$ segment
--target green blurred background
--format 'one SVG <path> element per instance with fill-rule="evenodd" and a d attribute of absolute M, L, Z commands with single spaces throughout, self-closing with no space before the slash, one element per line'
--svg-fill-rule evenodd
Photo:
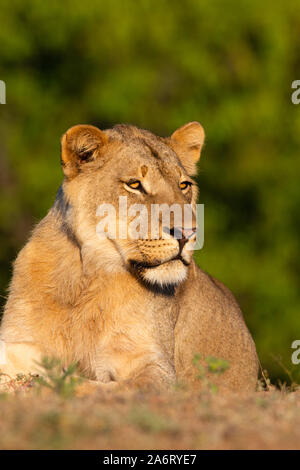
<path fill-rule="evenodd" d="M 132 123 L 165 136 L 186 122 L 198 119 L 204 127 L 207 137 L 199 168 L 200 202 L 205 204 L 205 246 L 195 255 L 199 265 L 231 287 L 242 306 L 247 323 L 255 339 L 262 364 L 274 378 L 288 379 L 282 367 L 274 357 L 281 357 L 283 364 L 299 378 L 300 366 L 291 368 L 291 342 L 300 338 L 300 276 L 299 247 L 300 225 L 299 155 L 300 141 L 300 107 L 291 103 L 291 81 L 300 78 L 300 2 L 285 0 L 270 1 L 254 0 L 186 0 L 182 1 L 156 0 L 90 0 L 82 1 L 2 0 L 0 8 L 0 78 L 7 83 L 7 105 L 0 105 L 0 178 L 1 186 L 0 279 L 1 299 L 4 304 L 11 272 L 11 263 L 26 240 L 34 224 L 43 217 L 53 202 L 62 177 L 59 161 L 59 143 L 61 134 L 73 124 L 88 123 L 105 128 L 121 122 Z"/>

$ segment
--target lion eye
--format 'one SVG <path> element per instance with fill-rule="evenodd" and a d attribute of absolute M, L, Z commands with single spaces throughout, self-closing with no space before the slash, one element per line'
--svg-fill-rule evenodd
<path fill-rule="evenodd" d="M 131 181 L 126 183 L 126 185 L 132 189 L 134 189 L 138 190 L 142 189 L 142 185 L 141 185 L 140 181 L 136 180 L 135 181 Z"/>
<path fill-rule="evenodd" d="M 186 189 L 192 185 L 192 183 L 188 181 L 185 181 L 180 183 L 180 188 L 181 190 L 185 190 Z"/>

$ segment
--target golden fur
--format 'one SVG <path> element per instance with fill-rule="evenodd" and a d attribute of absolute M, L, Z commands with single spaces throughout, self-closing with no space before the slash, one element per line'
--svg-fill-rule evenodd
<path fill-rule="evenodd" d="M 108 202 L 117 205 L 119 195 L 126 195 L 131 204 L 138 202 L 150 207 L 151 203 L 184 204 L 195 204 L 197 195 L 195 183 L 183 192 L 179 186 L 180 181 L 187 180 L 191 182 L 204 140 L 204 132 L 199 123 L 192 122 L 175 131 L 170 138 L 161 138 L 132 126 L 121 125 L 103 132 L 92 126 L 74 126 L 63 136 L 61 159 L 65 177 L 53 207 L 36 228 L 15 262 L 9 297 L 5 309 L 0 332 L 0 337 L 6 344 L 7 364 L 0 367 L 8 374 L 38 372 L 37 363 L 43 355 L 59 357 L 64 366 L 76 360 L 85 376 L 102 384 L 125 383 L 137 386 L 154 385 L 167 388 L 177 380 L 198 386 L 195 369 L 192 364 L 194 354 L 199 353 L 204 358 L 209 355 L 226 359 L 230 362 L 230 367 L 218 380 L 220 387 L 238 390 L 254 390 L 257 377 L 257 358 L 254 344 L 235 299 L 225 287 L 197 267 L 186 242 L 178 259 L 179 241 L 174 238 L 154 240 L 134 240 L 130 238 L 99 240 L 95 230 L 98 220 L 96 213 L 99 204 Z M 145 192 L 130 190 L 126 183 L 131 177 L 142 181 Z"/>

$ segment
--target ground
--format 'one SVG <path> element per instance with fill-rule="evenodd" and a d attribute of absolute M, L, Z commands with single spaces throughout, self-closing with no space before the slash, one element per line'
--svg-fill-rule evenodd
<path fill-rule="evenodd" d="M 97 392 L 91 396 L 77 396 L 73 394 L 77 385 L 64 386 L 66 380 L 53 382 L 37 383 L 31 379 L 20 377 L 18 381 L 9 382 L 9 387 L 12 393 L 1 393 L 0 398 L 0 449 L 173 449 L 300 449 L 300 391 L 276 390 L 258 392 L 246 395 L 239 394 L 224 396 L 206 387 L 200 392 L 192 392 L 179 387 L 168 392 L 124 391 Z"/>

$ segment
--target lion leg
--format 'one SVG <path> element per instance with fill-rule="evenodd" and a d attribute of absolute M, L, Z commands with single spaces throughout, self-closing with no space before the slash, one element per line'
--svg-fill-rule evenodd
<path fill-rule="evenodd" d="M 93 395 L 99 392 L 100 391 L 108 392 L 113 391 L 119 389 L 121 389 L 121 384 L 118 382 L 113 381 L 105 383 L 100 382 L 95 380 L 84 379 L 83 383 L 79 384 L 76 388 L 75 395 L 79 397 L 89 395 Z"/>
<path fill-rule="evenodd" d="M 6 378 L 9 380 L 14 379 L 18 374 L 26 375 L 31 374 L 36 376 L 39 372 L 39 368 L 38 364 L 41 359 L 41 352 L 38 347 L 31 343 L 21 343 L 5 342 L 0 339 L 0 377 Z"/>
<path fill-rule="evenodd" d="M 175 371 L 170 367 L 162 367 L 161 365 L 153 363 L 149 363 L 142 369 L 135 372 L 126 382 L 129 387 L 137 388 L 139 389 L 156 390 L 167 389 L 174 385 L 176 380 Z"/>
<path fill-rule="evenodd" d="M 166 380 L 156 374 L 154 375 L 150 375 L 147 373 L 142 373 L 138 375 L 124 380 L 116 381 L 104 382 L 89 380 L 84 380 L 84 382 L 77 386 L 76 391 L 76 396 L 94 395 L 99 392 L 131 391 L 140 390 L 145 390 L 158 391 L 163 389 L 165 390 L 169 388 L 175 381 Z"/>

